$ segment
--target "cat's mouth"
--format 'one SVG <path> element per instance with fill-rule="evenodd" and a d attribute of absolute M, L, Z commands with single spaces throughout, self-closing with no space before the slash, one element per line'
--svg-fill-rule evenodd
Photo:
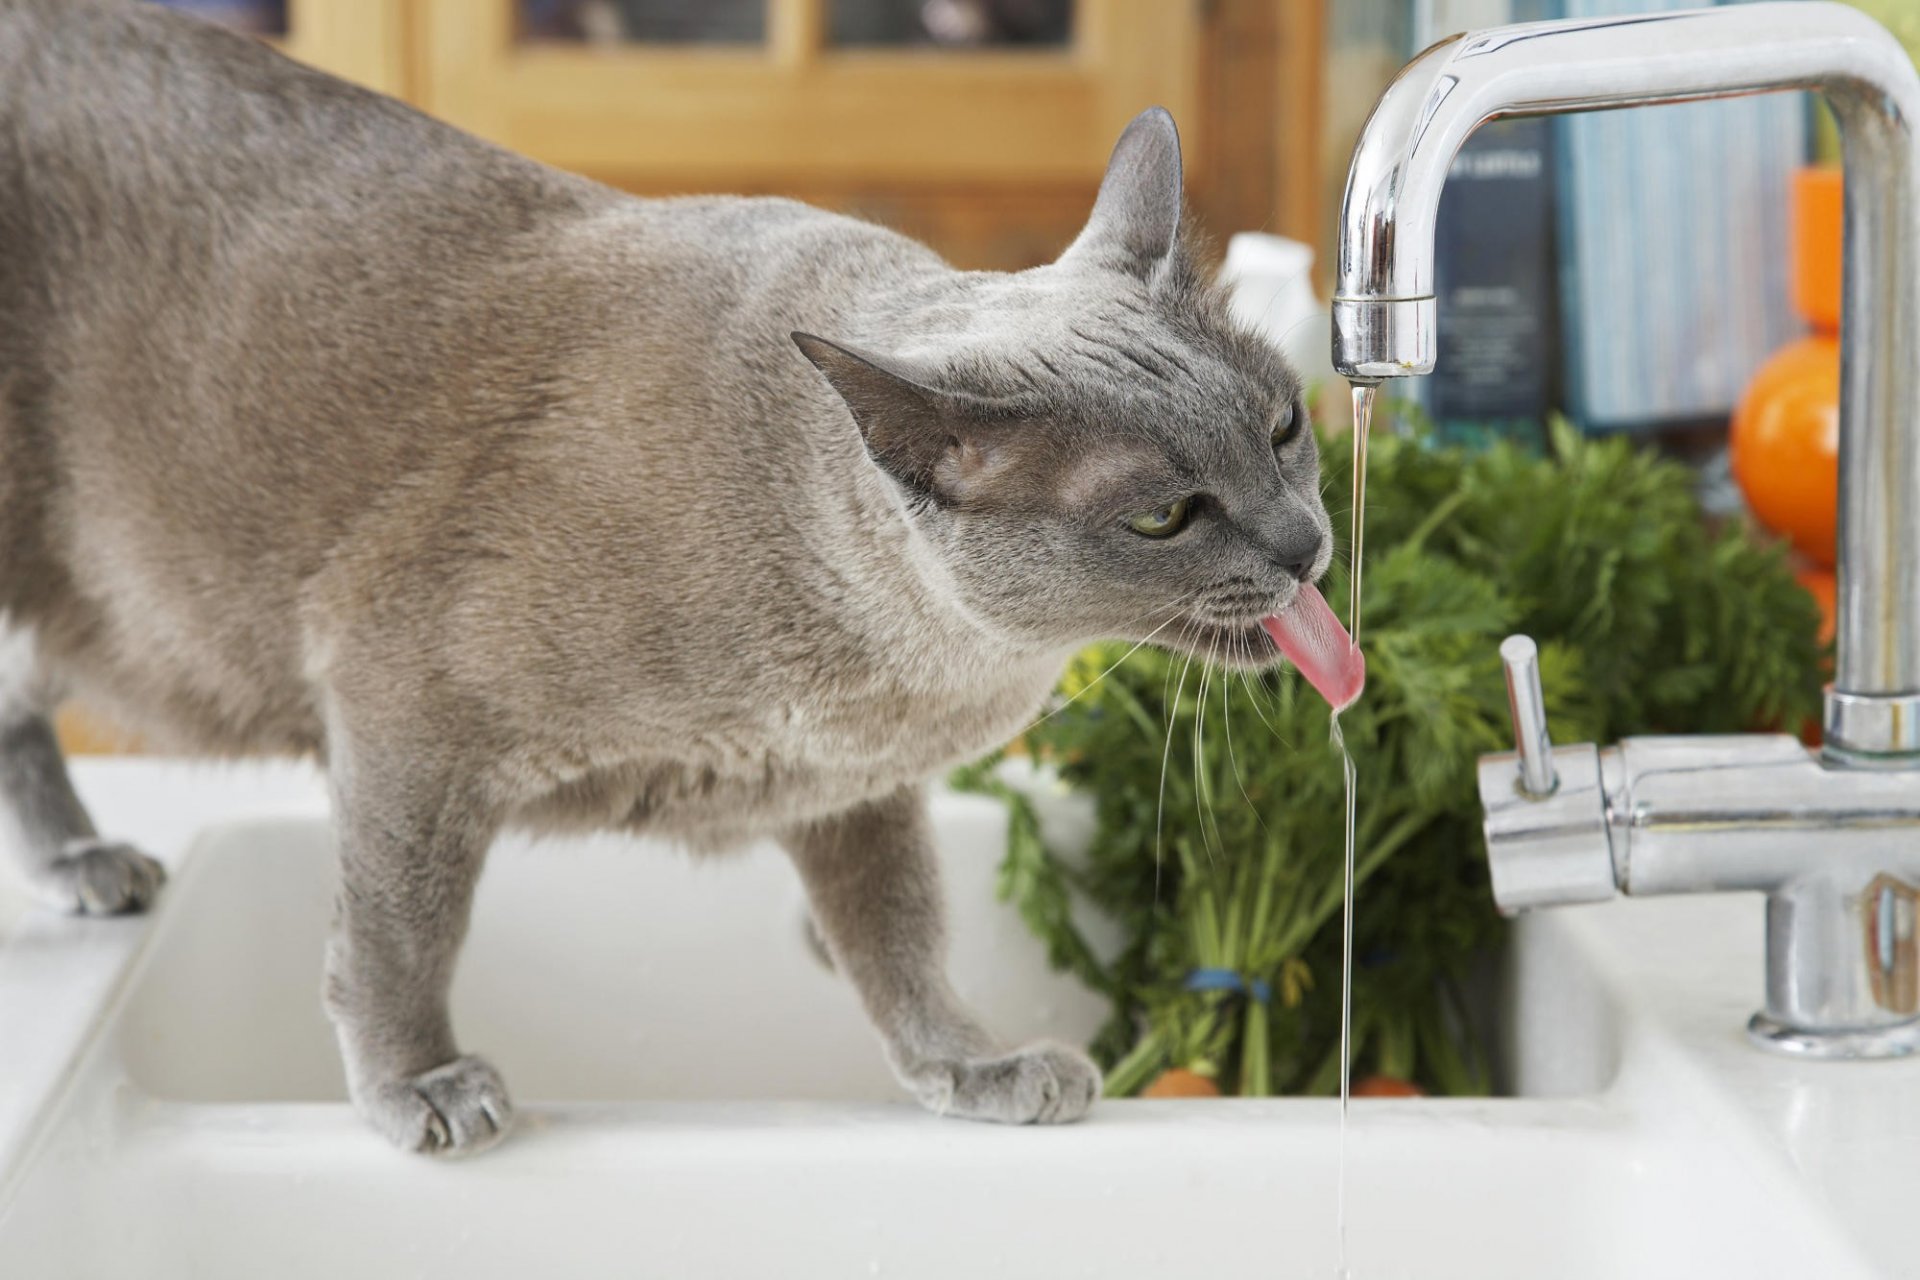
<path fill-rule="evenodd" d="M 1259 670 L 1283 661 L 1283 653 L 1265 622 L 1289 609 L 1301 595 L 1301 589 L 1290 583 L 1280 584 L 1278 592 L 1250 582 L 1228 584 L 1205 594 L 1188 606 L 1186 614 L 1155 638 L 1166 649 L 1230 668 Z"/>
<path fill-rule="evenodd" d="M 1279 663 L 1282 655 L 1277 645 L 1261 624 L 1264 614 L 1241 620 L 1194 616 L 1186 620 L 1177 633 L 1165 638 L 1166 648 L 1187 652 L 1197 658 L 1232 668 L 1260 669 Z"/>
<path fill-rule="evenodd" d="M 1365 687 L 1365 656 L 1320 592 L 1308 583 L 1289 593 L 1286 603 L 1250 623 L 1243 616 L 1210 614 L 1203 606 L 1191 614 L 1180 636 L 1169 648 L 1185 648 L 1193 655 L 1229 667 L 1263 667 L 1285 658 L 1337 714 L 1358 699 Z"/>

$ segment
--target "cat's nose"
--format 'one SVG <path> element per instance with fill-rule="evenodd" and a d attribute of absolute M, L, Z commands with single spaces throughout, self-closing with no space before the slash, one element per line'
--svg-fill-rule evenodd
<path fill-rule="evenodd" d="M 1303 584 L 1310 582 L 1322 549 L 1322 539 L 1317 534 L 1311 538 L 1282 549 L 1277 557 L 1283 570 Z"/>

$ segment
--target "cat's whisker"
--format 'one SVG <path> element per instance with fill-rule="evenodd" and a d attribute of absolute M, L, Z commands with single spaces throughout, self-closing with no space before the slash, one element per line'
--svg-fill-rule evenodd
<path fill-rule="evenodd" d="M 1239 769 L 1231 731 L 1230 696 L 1230 682 L 1222 680 L 1221 691 L 1223 714 L 1223 730 L 1230 767 L 1236 786 L 1264 834 L 1270 834 L 1259 808 L 1252 800 L 1246 789 Z M 1244 679 L 1244 668 L 1241 673 Z"/>
<path fill-rule="evenodd" d="M 1209 820 L 1211 816 L 1211 790 L 1204 783 L 1204 716 L 1208 703 L 1208 690 L 1215 671 L 1215 655 L 1219 639 L 1215 637 L 1209 640 L 1207 656 L 1203 665 L 1195 716 L 1195 733 L 1192 751 L 1196 809 L 1199 818 L 1203 852 L 1212 866 L 1214 859 L 1214 847 L 1220 847 L 1221 857 L 1225 856 L 1224 844 L 1219 837 L 1217 821 L 1212 824 L 1211 838 L 1209 838 Z"/>
<path fill-rule="evenodd" d="M 1168 765 L 1170 761 L 1171 743 L 1179 698 L 1183 692 L 1187 672 L 1191 664 L 1192 654 L 1190 649 L 1186 661 L 1182 666 L 1178 684 L 1172 701 L 1165 703 L 1167 727 L 1157 805 L 1155 836 L 1155 887 L 1154 898 L 1158 902 L 1163 860 L 1164 801 Z M 1181 637 L 1184 640 L 1192 625 L 1190 621 L 1182 626 Z"/>
<path fill-rule="evenodd" d="M 1188 639 L 1189 630 L 1198 624 L 1191 612 L 1199 602 L 1201 591 L 1195 590 L 1179 603 L 1176 617 L 1183 619 L 1182 628 L 1168 648 L 1184 650 L 1189 661 L 1192 657 Z M 1167 708 L 1172 705 L 1168 700 L 1167 691 L 1173 676 L 1173 667 L 1170 659 L 1166 674 L 1163 678 L 1162 705 Z"/>
<path fill-rule="evenodd" d="M 1225 650 L 1215 683 L 1221 695 L 1224 716 L 1228 697 L 1230 667 L 1225 664 L 1231 660 L 1233 650 L 1238 640 L 1238 636 L 1229 636 L 1226 641 Z M 1209 795 L 1209 808 L 1216 837 L 1216 842 L 1225 854 L 1225 840 L 1220 828 L 1217 811 L 1211 806 L 1211 789 Z M 1229 737 L 1229 754 L 1230 770 L 1232 766 L 1231 743 Z"/>
<path fill-rule="evenodd" d="M 1254 702 L 1254 714 L 1260 714 L 1260 700 L 1254 698 L 1254 677 L 1248 675 L 1246 666 L 1236 666 L 1234 675 L 1240 677 L 1240 687 L 1246 688 L 1246 696 L 1250 702 Z M 1254 657 L 1254 646 L 1243 639 L 1237 642 L 1250 663 Z M 1269 723 L 1269 729 L 1274 726 Z"/>
<path fill-rule="evenodd" d="M 1169 717 L 1174 704 L 1169 692 L 1175 675 L 1175 669 L 1170 656 L 1163 678 L 1161 705 Z M 1184 649 L 1184 639 L 1193 621 L 1188 617 L 1183 622 L 1180 632 L 1176 636 L 1172 647 Z"/>
<path fill-rule="evenodd" d="M 1149 643 L 1164 629 L 1180 618 L 1186 607 L 1180 604 L 1169 616 L 1139 641 L 1135 642 L 1129 649 L 1085 686 L 1066 700 L 1050 709 L 1010 738 L 1010 741 L 1023 738 L 1050 719 L 1062 712 L 1089 692 L 1142 647 Z"/>
<path fill-rule="evenodd" d="M 1250 704 L 1271 733 L 1278 737 L 1279 733 L 1277 727 L 1262 708 L 1256 677 L 1243 668 L 1239 673 L 1243 684 L 1247 690 Z"/>
<path fill-rule="evenodd" d="M 1190 768 L 1194 802 L 1203 854 L 1211 866 L 1213 859 L 1211 842 L 1209 838 L 1201 779 L 1202 765 L 1201 720 L 1205 707 L 1208 683 L 1211 668 L 1208 658 L 1202 658 L 1194 721 L 1194 732 L 1190 742 Z"/>
<path fill-rule="evenodd" d="M 1303 325 L 1317 321 L 1323 318 L 1318 312 L 1309 314 L 1303 315 L 1287 328 L 1276 341 L 1275 345 L 1285 348 L 1292 337 Z M 1277 299 L 1280 293 L 1292 284 L 1291 279 L 1276 285 L 1273 297 Z"/>

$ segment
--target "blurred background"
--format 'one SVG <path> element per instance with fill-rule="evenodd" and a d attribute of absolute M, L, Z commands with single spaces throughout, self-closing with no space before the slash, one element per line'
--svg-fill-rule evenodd
<path fill-rule="evenodd" d="M 1257 253 L 1233 265 L 1288 301 L 1284 322 L 1301 325 L 1299 279 L 1322 288 L 1348 153 L 1378 92 L 1412 53 L 1452 33 L 1497 23 L 1693 7 L 1701 0 L 320 0 L 159 0 L 268 38 L 299 57 L 536 158 L 645 195 L 715 191 L 788 195 L 884 222 L 934 245 L 958 266 L 1015 270 L 1049 260 L 1080 226 L 1116 133 L 1141 106 L 1165 104 L 1183 129 L 1190 200 L 1217 253 L 1236 231 L 1284 236 L 1313 255 Z M 1837 152 L 1810 102 L 1778 97 L 1494 126 L 1461 155 L 1443 225 L 1443 360 L 1419 397 L 1447 429 L 1521 428 L 1558 409 L 1592 429 L 1658 431 L 1725 424 L 1740 391 L 1765 355 L 1808 324 L 1791 306 L 1791 185 L 1794 169 Z M 1911 44 L 1920 44 L 1920 0 L 1859 0 Z M 1326 344 L 1286 333 L 1310 362 Z"/>
<path fill-rule="evenodd" d="M 1011 269 L 1048 261 L 1080 226 L 1117 132 L 1140 107 L 1161 102 L 1173 111 L 1187 137 L 1191 196 L 1205 222 L 1222 231 L 1260 227 L 1311 240 L 1325 192 L 1279 174 L 1322 174 L 1322 90 L 1331 4 L 1285 0 L 943 0 L 168 0 L 279 42 L 291 53 L 536 158 L 640 193 L 733 192 L 789 195 L 879 220 L 931 242 L 960 266 Z"/>
<path fill-rule="evenodd" d="M 1346 161 L 1357 131 L 1382 87 L 1412 53 L 1454 32 L 1507 22 L 1691 7 L 1700 0 L 284 0 L 161 0 L 274 40 L 292 54 L 529 155 L 645 195 L 713 191 L 788 195 L 883 222 L 929 242 L 958 266 L 1015 270 L 1050 260 L 1080 226 L 1119 128 L 1145 104 L 1167 105 L 1184 131 L 1189 198 L 1218 255 L 1236 232 L 1258 232 L 1293 243 L 1246 240 L 1228 262 L 1250 318 L 1259 315 L 1314 374 L 1325 375 L 1325 322 L 1310 315 L 1323 290 Z M 1554 411 L 1593 431 L 1637 431 L 1711 458 L 1743 391 L 1768 355 L 1820 323 L 1820 298 L 1795 294 L 1794 200 L 1820 214 L 1820 192 L 1795 192 L 1796 170 L 1838 156 L 1832 133 L 1810 101 L 1781 97 L 1495 125 L 1472 139 L 1458 161 L 1441 225 L 1441 368 L 1413 394 L 1444 435 L 1534 434 Z M 1920 45 L 1920 0 L 1859 0 L 1911 45 Z M 1804 257 L 1837 256 L 1837 239 L 1801 246 Z"/>

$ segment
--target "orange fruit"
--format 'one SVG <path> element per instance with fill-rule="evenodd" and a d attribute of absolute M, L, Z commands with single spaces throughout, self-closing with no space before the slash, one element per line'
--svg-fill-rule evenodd
<path fill-rule="evenodd" d="M 1814 327 L 1832 334 L 1839 326 L 1842 291 L 1844 194 L 1843 171 L 1837 164 L 1801 168 L 1793 175 L 1791 193 L 1792 259 L 1791 293 L 1795 310 Z"/>
<path fill-rule="evenodd" d="M 1140 1096 L 1152 1098 L 1178 1098 L 1219 1097 L 1221 1092 L 1215 1079 L 1185 1068 L 1170 1068 L 1162 1073 L 1142 1091 Z"/>
<path fill-rule="evenodd" d="M 1354 1083 L 1351 1089 L 1352 1096 L 1356 1098 L 1410 1098 L 1426 1096 L 1425 1091 L 1413 1082 L 1392 1076 L 1374 1075 Z"/>
<path fill-rule="evenodd" d="M 1834 565 L 1837 492 L 1839 346 L 1832 337 L 1814 336 L 1780 349 L 1757 372 L 1735 411 L 1730 439 L 1732 470 L 1754 515 L 1767 527 L 1787 537 L 1805 555 L 1825 568 Z"/>

